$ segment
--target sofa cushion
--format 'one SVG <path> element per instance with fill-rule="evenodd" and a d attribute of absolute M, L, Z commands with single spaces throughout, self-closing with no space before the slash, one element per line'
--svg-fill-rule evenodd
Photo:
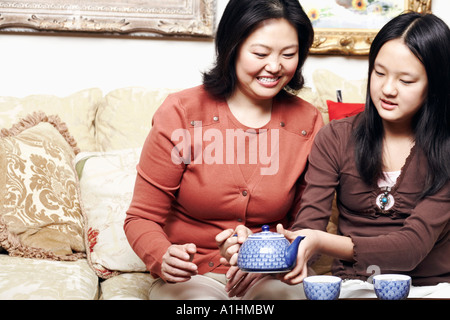
<path fill-rule="evenodd" d="M 101 300 L 148 300 L 150 288 L 154 280 L 154 278 L 148 273 L 141 273 L 138 272 L 134 273 L 124 273 L 101 282 Z"/>
<path fill-rule="evenodd" d="M 327 104 L 327 100 L 334 101 L 338 101 L 336 91 L 341 90 L 343 102 L 348 103 L 364 103 L 366 98 L 367 83 L 367 79 L 357 80 L 348 80 L 330 71 L 322 69 L 315 70 L 312 75 L 314 86 L 320 98 L 320 109 L 323 114 L 325 122 L 328 122 L 327 115 L 323 110 L 328 108 Z"/>
<path fill-rule="evenodd" d="M 76 143 L 68 131 L 64 123 L 56 116 L 47 116 L 42 113 L 33 113 L 8 130 L 2 129 L 0 137 L 0 197 L 3 203 L 0 213 L 0 245 L 12 255 L 19 256 L 45 258 L 59 260 L 75 260 L 84 256 L 85 249 L 83 235 L 83 229 L 84 219 L 79 201 L 78 180 L 73 161 L 78 150 Z"/>
<path fill-rule="evenodd" d="M 96 133 L 97 151 L 106 151 L 142 147 L 152 125 L 153 114 L 166 98 L 169 93 L 179 91 L 175 89 L 149 89 L 138 87 L 130 87 L 128 88 L 123 88 L 112 91 L 105 96 L 105 102 L 99 108 L 96 117 Z"/>
<path fill-rule="evenodd" d="M 71 133 L 76 140 L 80 149 L 84 151 L 95 151 L 95 134 L 94 121 L 98 106 L 103 102 L 103 92 L 99 89 L 93 88 L 80 91 L 65 97 L 60 97 L 52 95 L 31 95 L 23 98 L 13 97 L 0 97 L 0 128 L 9 128 L 21 118 L 36 111 L 42 111 L 48 114 L 57 114 L 67 125 Z"/>
<path fill-rule="evenodd" d="M 0 254 L 0 300 L 88 300 L 97 299 L 99 295 L 99 289 L 98 278 L 88 264 L 86 259 L 80 259 L 76 261 L 52 261 L 9 256 L 4 254 Z"/>
<path fill-rule="evenodd" d="M 87 219 L 85 235 L 88 245 L 87 256 L 89 262 L 99 277 L 107 279 L 121 272 L 129 272 L 146 271 L 145 265 L 134 252 L 128 242 L 123 228 L 126 212 L 131 202 L 136 176 L 136 166 L 138 162 L 141 148 L 127 149 L 107 152 L 81 153 L 76 157 L 76 166 L 80 176 L 80 186 L 82 203 Z"/>
<path fill-rule="evenodd" d="M 309 87 L 303 87 L 297 94 L 299 97 L 310 103 L 318 109 L 322 114 L 327 114 L 328 110 L 325 105 L 324 107 L 322 104 L 320 97 L 316 91 Z"/>

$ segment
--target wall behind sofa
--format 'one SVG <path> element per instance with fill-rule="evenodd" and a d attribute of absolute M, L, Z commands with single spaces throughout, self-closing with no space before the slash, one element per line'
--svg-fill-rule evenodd
<path fill-rule="evenodd" d="M 32 94 L 52 94 L 64 96 L 86 88 L 98 87 L 106 93 L 117 88 L 129 86 L 183 88 L 201 84 L 201 72 L 210 68 L 214 58 L 214 44 L 212 40 L 169 40 L 84 37 L 64 37 L 56 36 L 0 34 L 0 96 L 26 96 Z M 360 79 L 366 77 L 367 69 L 367 61 L 366 57 L 309 56 L 304 69 L 307 85 L 312 86 L 311 75 L 316 68 L 326 68 L 348 79 Z M 450 0 L 432 0 L 432 11 L 450 24 Z M 219 20 L 228 0 L 217 0 L 217 20 Z"/>

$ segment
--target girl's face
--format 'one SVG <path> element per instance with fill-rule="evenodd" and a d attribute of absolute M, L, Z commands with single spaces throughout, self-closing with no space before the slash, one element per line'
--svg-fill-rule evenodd
<path fill-rule="evenodd" d="M 386 42 L 380 50 L 376 58 L 370 80 L 370 92 L 371 98 L 383 122 L 394 123 L 402 123 L 410 126 L 412 118 L 422 106 L 427 96 L 428 86 L 428 80 L 425 68 L 418 58 L 414 55 L 401 39 L 397 39 Z"/>
<path fill-rule="evenodd" d="M 241 45 L 238 51 L 236 62 L 237 85 L 234 93 L 244 94 L 246 97 L 256 101 L 271 99 L 283 89 L 288 84 L 295 74 L 298 64 L 299 57 L 298 54 L 299 47 L 297 31 L 286 19 L 270 19 L 261 23 L 247 38 Z"/>

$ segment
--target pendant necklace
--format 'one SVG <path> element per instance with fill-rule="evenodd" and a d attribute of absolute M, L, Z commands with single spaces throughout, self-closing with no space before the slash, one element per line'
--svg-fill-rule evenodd
<path fill-rule="evenodd" d="M 384 187 L 383 189 L 382 187 L 383 192 L 377 196 L 376 203 L 379 208 L 383 211 L 386 211 L 392 208 L 395 202 L 395 201 L 394 197 L 390 194 L 392 188 L 388 187 Z"/>

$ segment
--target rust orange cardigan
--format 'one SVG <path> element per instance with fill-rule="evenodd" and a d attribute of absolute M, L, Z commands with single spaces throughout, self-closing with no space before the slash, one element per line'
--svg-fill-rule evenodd
<path fill-rule="evenodd" d="M 314 137 L 323 124 L 322 116 L 317 109 L 300 98 L 285 93 L 275 99 L 270 122 L 262 128 L 255 130 L 241 125 L 230 111 L 226 101 L 216 99 L 208 94 L 201 85 L 170 95 L 155 113 L 152 128 L 144 144 L 140 161 L 137 167 L 138 173 L 133 197 L 124 226 L 127 237 L 133 249 L 154 275 L 160 275 L 162 257 L 171 244 L 195 243 L 198 249 L 193 261 L 198 265 L 199 273 L 213 272 L 224 273 L 228 269 L 218 263 L 220 256 L 214 237 L 221 231 L 244 224 L 257 233 L 263 224 L 269 224 L 273 229 L 279 221 L 287 227 L 299 209 L 301 195 L 304 187 L 303 175 Z"/>

